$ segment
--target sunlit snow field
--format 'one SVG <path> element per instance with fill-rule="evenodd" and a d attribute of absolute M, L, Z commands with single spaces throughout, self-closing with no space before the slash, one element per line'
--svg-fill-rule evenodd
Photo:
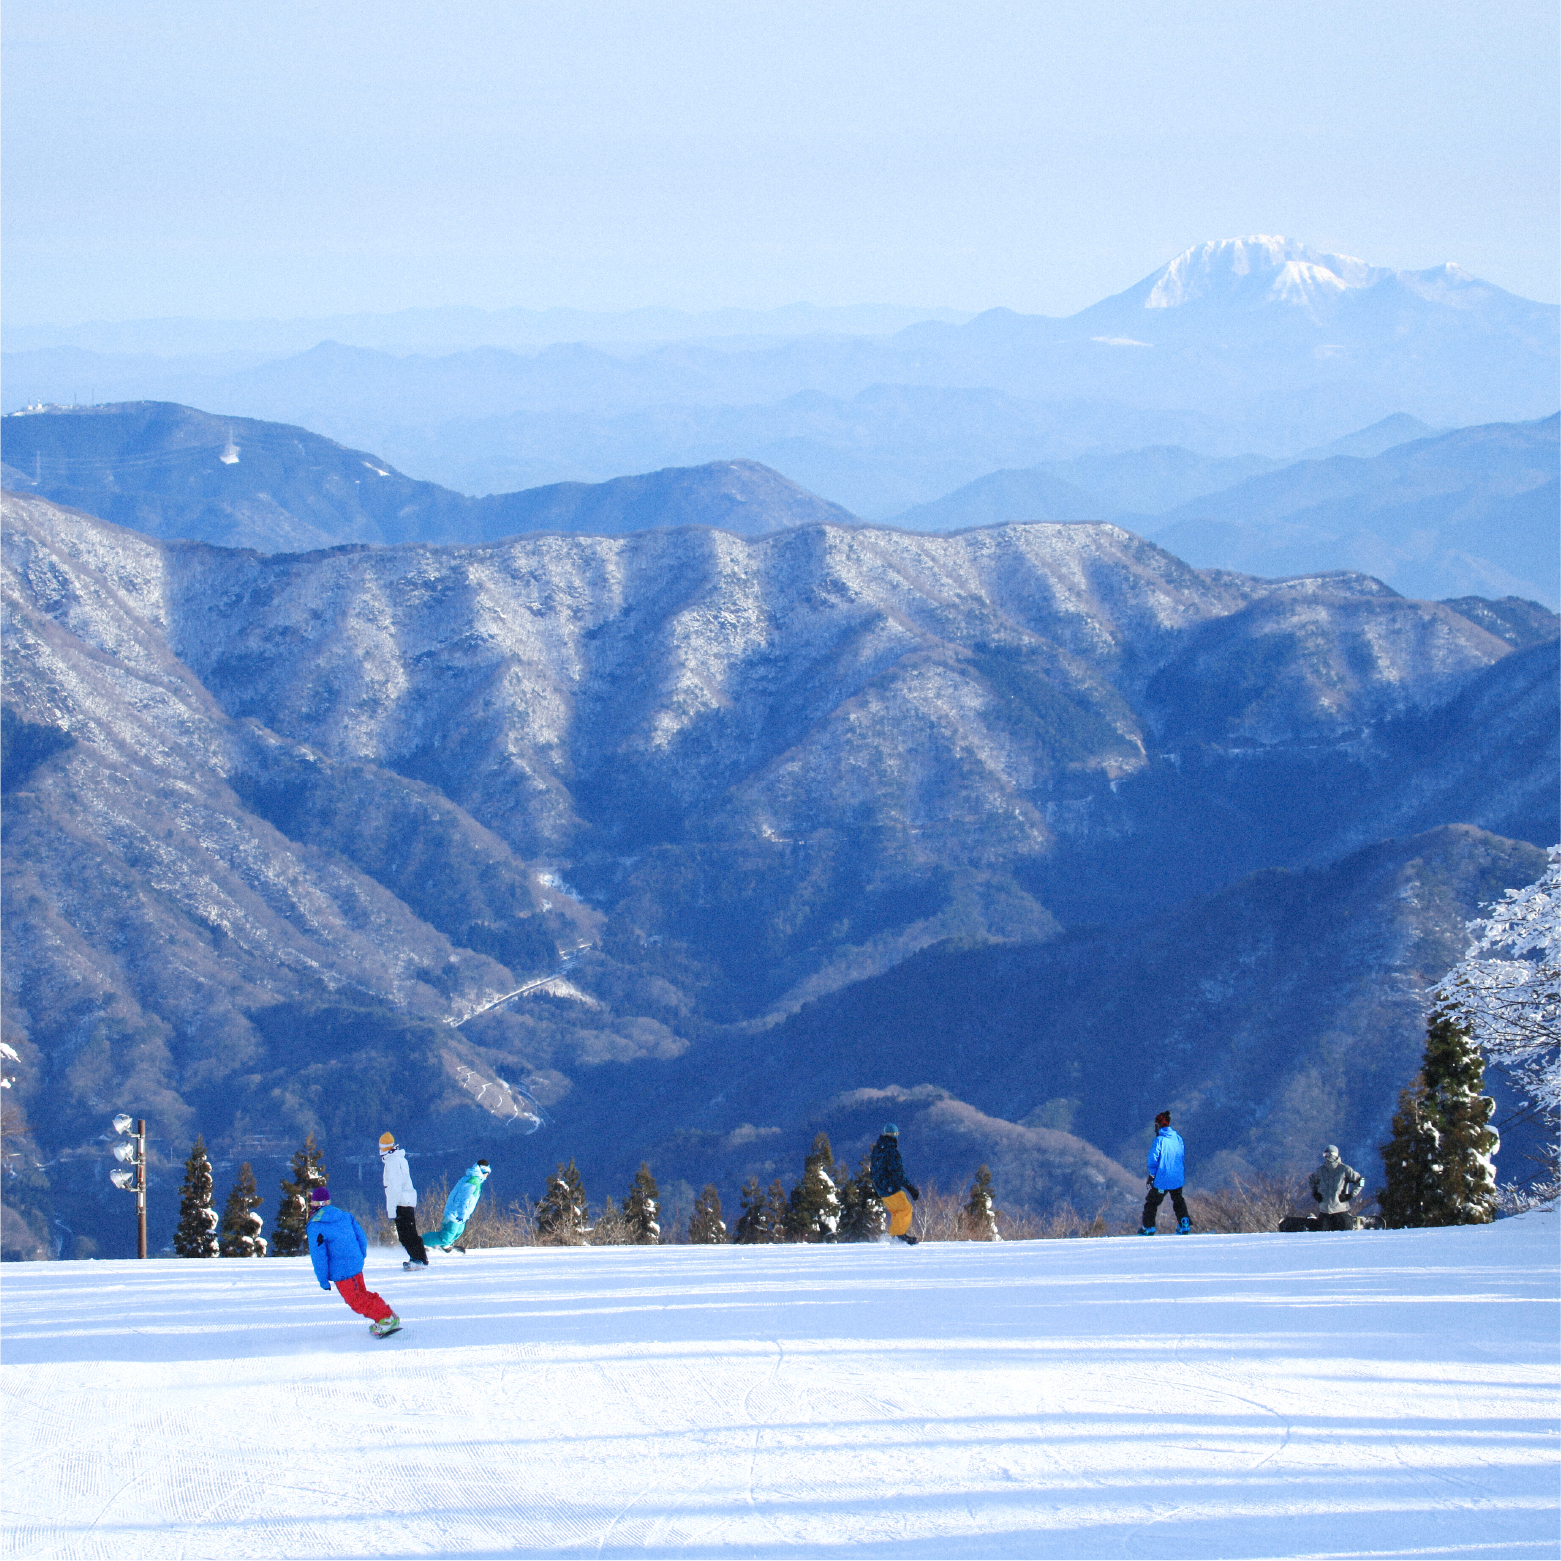
<path fill-rule="evenodd" d="M 1 1278 L 7 1555 L 181 1557 L 639 1556 L 676 1557 L 1554 1557 L 1558 1540 L 1558 1220 L 1535 1214 L 1491 1227 L 1436 1231 L 963 1245 L 522 1250 L 444 1257 L 428 1274 L 404 1276 L 396 1253 L 373 1251 L 368 1276 L 406 1319 L 404 1332 L 382 1343 L 296 1260 L 7 1265 Z"/>

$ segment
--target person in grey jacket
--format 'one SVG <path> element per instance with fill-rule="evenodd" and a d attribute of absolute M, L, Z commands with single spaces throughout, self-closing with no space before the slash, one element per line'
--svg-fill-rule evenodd
<path fill-rule="evenodd" d="M 1319 1228 L 1326 1230 L 1351 1230 L 1355 1223 L 1348 1206 L 1364 1187 L 1365 1177 L 1342 1161 L 1337 1146 L 1329 1144 L 1325 1149 L 1321 1166 L 1310 1175 L 1310 1186 L 1313 1198 L 1320 1206 Z"/>

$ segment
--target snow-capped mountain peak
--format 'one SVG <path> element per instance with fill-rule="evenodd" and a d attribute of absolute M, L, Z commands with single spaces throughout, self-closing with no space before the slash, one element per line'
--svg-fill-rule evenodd
<path fill-rule="evenodd" d="M 1279 236 L 1255 235 L 1198 245 L 1177 256 L 1150 279 L 1143 307 L 1151 309 L 1174 308 L 1201 301 L 1269 302 L 1307 307 L 1325 297 L 1336 297 L 1347 289 L 1372 285 L 1391 273 L 1354 257 L 1319 252 Z"/>

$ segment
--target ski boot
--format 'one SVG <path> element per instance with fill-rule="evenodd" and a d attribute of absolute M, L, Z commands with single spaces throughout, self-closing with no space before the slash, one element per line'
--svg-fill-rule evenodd
<path fill-rule="evenodd" d="M 1192 1230 L 1192 1225 L 1189 1217 L 1184 1217 L 1180 1219 L 1177 1228 L 1177 1234 L 1189 1234 Z"/>
<path fill-rule="evenodd" d="M 398 1316 L 393 1314 L 370 1325 L 370 1333 L 377 1338 L 383 1338 L 398 1331 L 402 1325 Z"/>
<path fill-rule="evenodd" d="M 1157 1230 L 1155 1226 L 1151 1225 L 1146 1225 L 1141 1227 L 1137 1234 L 1141 1236 L 1153 1236 L 1157 1234 Z"/>
<path fill-rule="evenodd" d="M 900 1240 L 909 1246 L 917 1245 L 920 1238 L 910 1234 L 906 1233 L 899 1235 L 896 1239 Z"/>
<path fill-rule="evenodd" d="M 420 1263 L 409 1260 L 403 1262 L 403 1270 L 409 1272 L 421 1269 L 427 1269 L 430 1265 L 426 1259 Z"/>
<path fill-rule="evenodd" d="M 450 1249 L 462 1255 L 467 1255 L 467 1248 L 463 1245 L 457 1245 Z"/>

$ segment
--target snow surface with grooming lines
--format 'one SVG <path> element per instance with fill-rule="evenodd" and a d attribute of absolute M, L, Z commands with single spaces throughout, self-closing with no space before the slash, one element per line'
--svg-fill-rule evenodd
<path fill-rule="evenodd" d="M 1050 1241 L 987 1245 L 519 1249 L 446 1256 L 427 1274 L 403 1275 L 397 1251 L 371 1250 L 368 1277 L 406 1320 L 402 1333 L 380 1342 L 297 1259 L 9 1264 L 0 1278 L 6 1431 L 5 1554 L 44 1557 L 1553 1557 L 1558 1545 L 1558 1218 L 1537 1213 L 1487 1227 L 1375 1233 Z"/>

